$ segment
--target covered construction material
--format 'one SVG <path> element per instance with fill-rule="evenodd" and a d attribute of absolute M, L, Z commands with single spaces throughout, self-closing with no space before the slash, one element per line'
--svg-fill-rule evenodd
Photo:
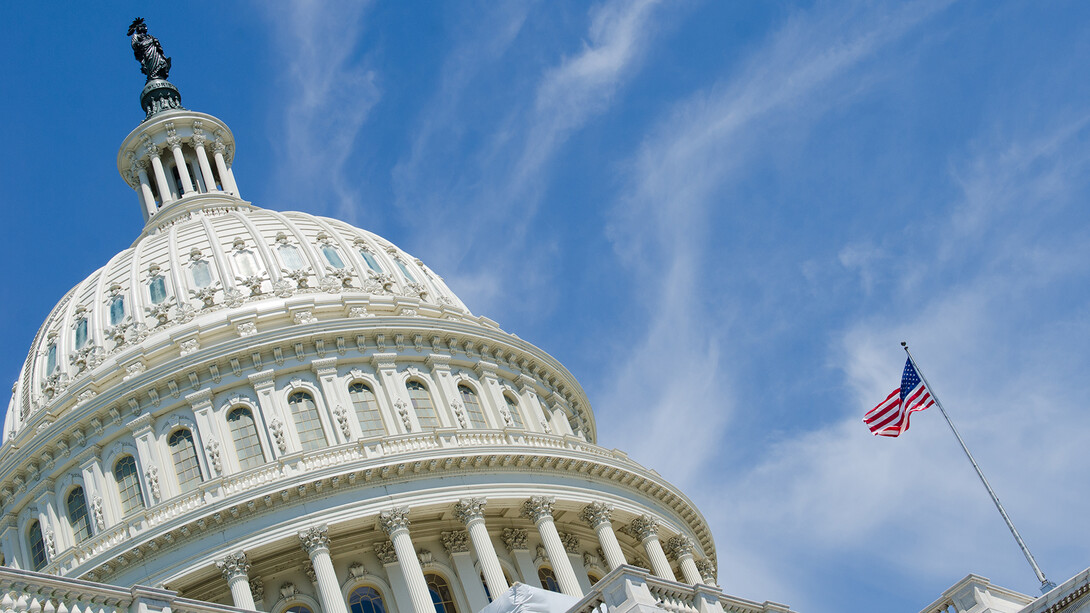
<path fill-rule="evenodd" d="M 501 594 L 488 605 L 478 613 L 564 613 L 580 600 L 579 598 L 530 586 L 525 584 L 516 582 L 505 592 Z"/>

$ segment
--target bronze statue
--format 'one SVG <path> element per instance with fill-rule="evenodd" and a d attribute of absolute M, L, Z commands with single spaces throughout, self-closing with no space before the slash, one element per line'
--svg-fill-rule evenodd
<path fill-rule="evenodd" d="M 143 18 L 136 18 L 129 27 L 128 34 L 131 38 L 131 44 L 136 60 L 141 63 L 141 72 L 147 76 L 147 81 L 158 79 L 166 80 L 171 66 L 171 58 L 165 56 L 158 39 L 148 34 Z"/>

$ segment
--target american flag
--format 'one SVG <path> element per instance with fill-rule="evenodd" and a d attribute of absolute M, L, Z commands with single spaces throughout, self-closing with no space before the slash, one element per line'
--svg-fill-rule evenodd
<path fill-rule="evenodd" d="M 934 404 L 934 399 L 914 367 L 912 360 L 908 359 L 905 366 L 900 387 L 894 390 L 880 403 L 865 415 L 863 420 L 873 434 L 879 436 L 896 437 L 909 428 L 909 420 L 911 413 L 926 409 Z"/>

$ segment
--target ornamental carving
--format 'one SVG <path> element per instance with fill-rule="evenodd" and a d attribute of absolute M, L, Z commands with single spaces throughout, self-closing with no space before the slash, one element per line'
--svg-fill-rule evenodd
<path fill-rule="evenodd" d="M 605 503 L 597 502 L 592 502 L 582 509 L 580 516 L 590 527 L 595 528 L 601 524 L 610 522 L 613 506 Z"/>
<path fill-rule="evenodd" d="M 105 525 L 103 507 L 103 501 L 102 497 L 96 494 L 92 499 L 91 503 L 92 507 L 92 515 L 97 531 L 101 531 L 105 529 Z"/>
<path fill-rule="evenodd" d="M 295 313 L 293 317 L 293 321 L 297 324 L 308 324 L 316 322 L 317 318 L 313 315 L 312 311 L 306 310 Z"/>
<path fill-rule="evenodd" d="M 627 527 L 627 532 L 642 542 L 651 538 L 657 538 L 657 520 L 653 517 L 649 515 L 644 515 L 633 520 Z"/>
<path fill-rule="evenodd" d="M 408 410 L 408 405 L 402 398 L 398 398 L 394 401 L 394 405 L 403 423 L 406 432 L 412 432 L 411 421 Z"/>
<path fill-rule="evenodd" d="M 349 565 L 348 570 L 349 576 L 354 580 L 359 580 L 368 574 L 366 567 L 358 561 L 355 561 Z"/>
<path fill-rule="evenodd" d="M 181 356 L 185 356 L 195 352 L 201 348 L 198 340 L 194 338 L 183 340 L 179 345 Z"/>
<path fill-rule="evenodd" d="M 295 289 L 292 283 L 284 279 L 281 279 L 272 284 L 273 294 L 280 298 L 288 298 L 294 293 Z"/>
<path fill-rule="evenodd" d="M 378 521 L 381 528 L 387 535 L 391 535 L 396 532 L 402 530 L 408 530 L 410 523 L 408 516 L 409 511 L 408 507 L 396 507 L 381 512 L 378 517 Z"/>
<path fill-rule="evenodd" d="M 146 470 L 145 474 L 149 488 L 151 491 L 152 498 L 154 502 L 158 502 L 161 498 L 158 474 L 158 470 L 156 466 L 151 466 Z"/>
<path fill-rule="evenodd" d="M 303 549 L 307 551 L 308 555 L 313 555 L 318 551 L 322 549 L 328 550 L 329 546 L 328 527 L 324 525 L 312 527 L 298 533 Z"/>
<path fill-rule="evenodd" d="M 459 400 L 455 399 L 449 404 L 458 421 L 460 428 L 465 429 L 468 427 L 467 418 L 463 405 Z"/>
<path fill-rule="evenodd" d="M 716 581 L 717 575 L 717 571 L 713 562 L 709 559 L 704 559 L 696 561 L 696 565 L 704 583 L 713 586 L 717 585 Z"/>
<path fill-rule="evenodd" d="M 555 497 L 541 496 L 533 496 L 523 503 L 522 512 L 523 516 L 532 519 L 535 523 L 545 518 L 552 519 L 553 506 L 555 501 Z"/>
<path fill-rule="evenodd" d="M 301 568 L 311 582 L 315 584 L 317 583 L 317 575 L 312 562 L 308 560 L 303 563 Z"/>
<path fill-rule="evenodd" d="M 468 532 L 464 530 L 449 532 L 443 532 L 441 536 L 441 540 L 448 553 L 452 555 L 456 553 L 464 553 L 469 551 L 469 545 Z"/>
<path fill-rule="evenodd" d="M 250 569 L 250 565 L 244 552 L 228 553 L 223 559 L 216 562 L 216 565 L 220 570 L 224 579 L 230 581 L 238 577 L 245 578 Z"/>
<path fill-rule="evenodd" d="M 273 418 L 270 422 L 269 427 L 278 449 L 282 454 L 287 452 L 287 448 L 283 426 L 283 423 L 277 418 Z"/>
<path fill-rule="evenodd" d="M 346 439 L 350 439 L 350 429 L 347 412 L 342 405 L 337 405 L 333 411 L 342 433 Z"/>
<path fill-rule="evenodd" d="M 47 527 L 43 535 L 49 559 L 52 560 L 56 554 L 56 544 L 55 535 L 52 529 Z"/>
<path fill-rule="evenodd" d="M 426 567 L 434 563 L 434 556 L 431 551 L 425 548 L 422 548 L 417 551 L 417 557 L 419 562 L 422 567 Z"/>
<path fill-rule="evenodd" d="M 257 333 L 256 323 L 251 321 L 240 322 L 236 327 L 237 332 L 240 337 L 244 337 L 253 335 Z"/>
<path fill-rule="evenodd" d="M 279 591 L 282 598 L 290 598 L 295 595 L 299 593 L 294 583 L 288 582 L 284 582 L 280 587 Z"/>
<path fill-rule="evenodd" d="M 694 548 L 693 540 L 683 535 L 675 535 L 666 541 L 664 549 L 667 554 L 679 561 L 683 557 L 687 556 L 692 557 Z"/>
<path fill-rule="evenodd" d="M 580 549 L 580 541 L 575 535 L 568 533 L 558 533 L 559 537 L 567 552 L 573 554 L 578 554 Z"/>
<path fill-rule="evenodd" d="M 509 551 L 522 550 L 529 550 L 527 542 L 527 531 L 519 529 L 505 528 L 502 533 L 501 538 L 503 542 Z"/>
<path fill-rule="evenodd" d="M 391 541 L 384 541 L 373 546 L 373 551 L 383 565 L 387 565 L 397 563 L 396 551 Z"/>
<path fill-rule="evenodd" d="M 222 464 L 220 448 L 220 443 L 215 439 L 210 439 L 205 447 L 214 470 L 218 473 L 222 473 Z"/>
<path fill-rule="evenodd" d="M 254 578 L 249 581 L 250 590 L 256 602 L 259 604 L 264 600 L 264 582 L 258 578 Z"/>
<path fill-rule="evenodd" d="M 224 292 L 224 304 L 230 308 L 236 308 L 240 306 L 245 302 L 245 294 L 236 288 L 232 288 Z"/>
<path fill-rule="evenodd" d="M 471 521 L 484 519 L 484 508 L 487 501 L 483 498 L 477 497 L 470 497 L 459 500 L 454 507 L 454 514 L 456 518 L 464 524 L 468 525 Z"/>

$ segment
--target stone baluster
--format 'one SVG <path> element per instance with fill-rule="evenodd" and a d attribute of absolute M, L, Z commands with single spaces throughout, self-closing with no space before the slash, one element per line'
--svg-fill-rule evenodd
<path fill-rule="evenodd" d="M 303 548 L 307 553 L 315 571 L 319 595 L 323 611 L 327 613 L 348 613 L 345 601 L 341 594 L 340 586 L 331 560 L 329 547 L 328 528 L 324 525 L 310 528 L 297 534 Z"/>
<path fill-rule="evenodd" d="M 582 509 L 581 517 L 596 533 L 610 570 L 628 563 L 620 546 L 612 527 L 611 518 L 613 506 L 599 502 L 593 502 Z"/>
<path fill-rule="evenodd" d="M 556 528 L 552 512 L 554 501 L 553 497 L 539 496 L 533 496 L 523 504 L 523 515 L 531 519 L 537 528 L 561 590 L 565 594 L 577 597 L 583 596 L 579 583 Z"/>
<path fill-rule="evenodd" d="M 399 563 L 402 569 L 415 613 L 433 613 L 435 609 L 420 563 L 415 551 L 409 532 L 408 507 L 397 507 L 382 512 L 379 516 L 379 524 L 383 531 L 390 537 Z"/>
<path fill-rule="evenodd" d="M 676 535 L 667 540 L 665 549 L 670 556 L 677 560 L 683 575 L 685 582 L 691 584 L 699 584 L 703 582 L 702 576 L 698 569 L 693 555 L 694 545 L 693 541 L 685 535 Z"/>
<path fill-rule="evenodd" d="M 666 557 L 657 533 L 657 520 L 649 515 L 644 515 L 633 520 L 628 527 L 629 533 L 636 537 L 642 544 L 650 560 L 653 573 L 658 577 L 672 581 L 677 581 L 673 571 Z"/>
<path fill-rule="evenodd" d="M 454 514 L 467 528 L 470 538 L 483 572 L 485 580 L 491 594 L 495 596 L 505 592 L 509 587 L 505 578 L 493 545 L 485 525 L 484 514 L 485 498 L 463 498 L 455 505 Z"/>
<path fill-rule="evenodd" d="M 221 560 L 216 562 L 216 566 L 220 569 L 224 578 L 228 583 L 231 593 L 234 606 L 241 609 L 256 610 L 255 602 L 250 587 L 248 574 L 250 566 L 245 553 L 241 551 L 229 554 Z"/>

